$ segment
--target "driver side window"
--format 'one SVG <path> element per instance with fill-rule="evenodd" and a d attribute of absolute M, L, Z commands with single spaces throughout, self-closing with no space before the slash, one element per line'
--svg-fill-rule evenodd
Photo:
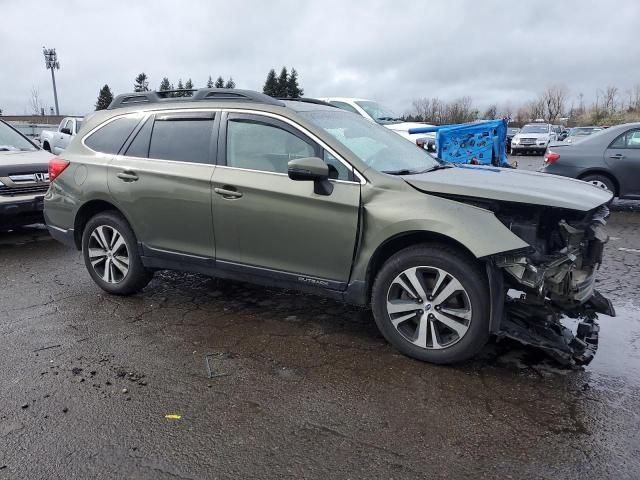
<path fill-rule="evenodd" d="M 227 126 L 226 161 L 227 166 L 255 170 L 287 174 L 289 161 L 295 159 L 315 156 L 315 150 L 314 146 L 288 131 L 271 124 L 245 119 L 229 119 Z"/>

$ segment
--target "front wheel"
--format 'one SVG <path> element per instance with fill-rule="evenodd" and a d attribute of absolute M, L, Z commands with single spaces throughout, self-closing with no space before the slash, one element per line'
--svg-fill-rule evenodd
<path fill-rule="evenodd" d="M 375 321 L 382 334 L 400 352 L 415 359 L 440 364 L 454 363 L 468 359 L 478 353 L 489 339 L 489 295 L 486 277 L 476 261 L 458 251 L 443 245 L 421 245 L 400 251 L 388 260 L 377 275 L 372 292 L 372 304 Z"/>
<path fill-rule="evenodd" d="M 97 285 L 109 293 L 117 295 L 129 295 L 137 292 L 146 286 L 154 274 L 144 267 L 137 249 L 137 244 L 135 236 L 127 221 L 116 212 L 104 212 L 96 215 L 89 220 L 83 232 L 82 245 L 82 252 L 87 270 Z"/>

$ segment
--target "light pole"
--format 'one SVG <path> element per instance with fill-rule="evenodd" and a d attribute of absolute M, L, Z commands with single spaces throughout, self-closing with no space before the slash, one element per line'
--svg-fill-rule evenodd
<path fill-rule="evenodd" d="M 54 48 L 50 49 L 43 48 L 43 53 L 45 58 L 45 62 L 46 68 L 51 70 L 55 105 L 56 115 L 60 116 L 59 115 L 59 111 L 57 93 L 54 71 L 60 68 L 56 52 Z"/>

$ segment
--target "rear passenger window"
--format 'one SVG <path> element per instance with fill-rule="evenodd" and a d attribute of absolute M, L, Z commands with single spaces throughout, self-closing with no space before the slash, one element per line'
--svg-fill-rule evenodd
<path fill-rule="evenodd" d="M 154 122 L 149 149 L 149 158 L 198 163 L 210 163 L 210 147 L 214 121 L 212 114 L 207 117 L 195 116 L 158 117 Z"/>
<path fill-rule="evenodd" d="M 97 152 L 112 154 L 117 154 L 120 149 L 139 122 L 140 117 L 127 116 L 118 118 L 108 123 L 89 136 L 84 142 L 86 146 Z"/>

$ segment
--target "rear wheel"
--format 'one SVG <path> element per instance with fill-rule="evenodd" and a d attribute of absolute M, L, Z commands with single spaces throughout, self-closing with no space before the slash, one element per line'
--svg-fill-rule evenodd
<path fill-rule="evenodd" d="M 611 179 L 603 175 L 593 174 L 595 175 L 588 175 L 582 178 L 582 180 L 590 183 L 602 189 L 607 190 L 615 194 L 616 193 L 615 186 Z"/>
<path fill-rule="evenodd" d="M 103 212 L 91 218 L 86 225 L 83 233 L 82 244 L 82 251 L 86 267 L 93 280 L 104 290 L 110 293 L 118 295 L 129 295 L 137 292 L 146 286 L 154 274 L 144 267 L 137 250 L 137 242 L 134 234 L 126 220 L 116 212 Z"/>
<path fill-rule="evenodd" d="M 442 364 L 459 362 L 474 356 L 486 343 L 489 336 L 489 324 L 488 289 L 486 277 L 475 260 L 444 245 L 421 245 L 400 251 L 386 262 L 377 276 L 372 290 L 372 306 L 377 326 L 388 341 L 402 353 L 419 360 Z"/>
<path fill-rule="evenodd" d="M 48 142 L 44 142 L 43 147 L 44 150 L 51 152 L 51 150 L 50 146 Z"/>

